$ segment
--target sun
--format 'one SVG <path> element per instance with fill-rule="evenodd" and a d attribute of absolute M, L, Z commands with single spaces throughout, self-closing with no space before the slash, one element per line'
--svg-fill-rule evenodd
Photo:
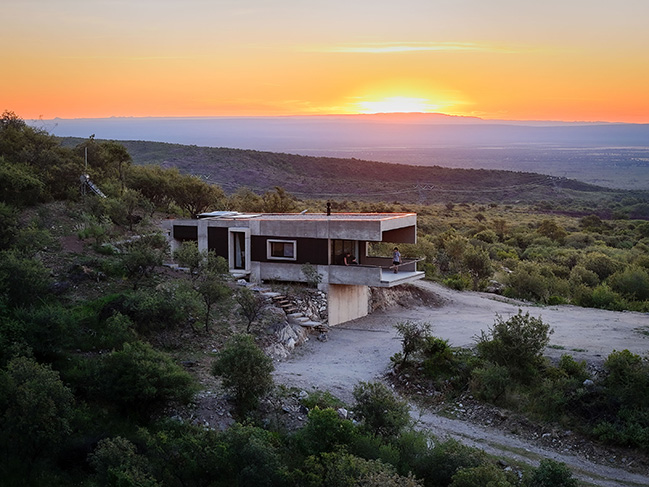
<path fill-rule="evenodd" d="M 395 96 L 397 97 L 388 97 L 378 100 L 360 101 L 356 103 L 357 107 L 357 113 L 366 114 L 389 113 L 425 113 L 437 111 L 440 107 L 430 102 L 430 100 L 424 98 L 404 97 Z"/>

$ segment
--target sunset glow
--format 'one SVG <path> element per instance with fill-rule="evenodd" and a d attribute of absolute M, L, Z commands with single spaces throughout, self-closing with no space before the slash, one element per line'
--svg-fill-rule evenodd
<path fill-rule="evenodd" d="M 361 101 L 357 103 L 358 106 L 357 113 L 369 114 L 382 113 L 427 113 L 434 112 L 439 110 L 439 105 L 435 105 L 425 99 L 419 98 L 397 97 L 391 97 L 380 100 L 372 101 Z"/>
<path fill-rule="evenodd" d="M 436 112 L 496 119 L 636 122 L 649 123 L 649 30 L 645 26 L 649 13 L 649 2 L 638 0 L 515 2 L 509 0 L 450 2 L 407 0 L 398 3 L 379 0 L 313 2 L 300 0 L 215 0 L 135 0 L 31 0 L 1 2 L 0 59 L 0 110 L 11 110 L 24 118 L 136 117 L 153 116 L 248 116 L 305 115 L 392 112 Z"/>

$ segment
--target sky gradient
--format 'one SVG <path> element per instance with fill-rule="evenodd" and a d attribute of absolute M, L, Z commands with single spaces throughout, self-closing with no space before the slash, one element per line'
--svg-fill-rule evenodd
<path fill-rule="evenodd" d="M 0 110 L 12 110 L 25 119 L 120 117 L 303 115 L 405 111 L 425 111 L 496 119 L 630 122 L 649 123 L 649 0 L 546 0 L 537 3 L 518 0 L 326 0 L 23 0 L 1 2 L 0 57 Z"/>

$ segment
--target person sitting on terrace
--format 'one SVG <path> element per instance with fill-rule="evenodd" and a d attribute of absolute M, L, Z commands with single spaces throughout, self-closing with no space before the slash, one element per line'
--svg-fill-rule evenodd
<path fill-rule="evenodd" d="M 358 263 L 355 257 L 351 255 L 351 253 L 350 252 L 346 252 L 343 259 L 344 265 L 348 266 L 351 265 L 358 265 Z"/>

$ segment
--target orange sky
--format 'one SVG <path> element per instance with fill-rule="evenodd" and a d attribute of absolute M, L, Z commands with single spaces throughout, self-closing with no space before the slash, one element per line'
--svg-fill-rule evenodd
<path fill-rule="evenodd" d="M 399 111 L 425 111 L 477 116 L 490 119 L 649 122 L 649 2 L 645 0 L 546 0 L 537 3 L 518 0 L 351 0 L 63 0 L 24 0 L 1 2 L 0 11 L 3 27 L 0 31 L 0 110 L 12 110 L 23 118 L 149 116 L 291 115 Z"/>

